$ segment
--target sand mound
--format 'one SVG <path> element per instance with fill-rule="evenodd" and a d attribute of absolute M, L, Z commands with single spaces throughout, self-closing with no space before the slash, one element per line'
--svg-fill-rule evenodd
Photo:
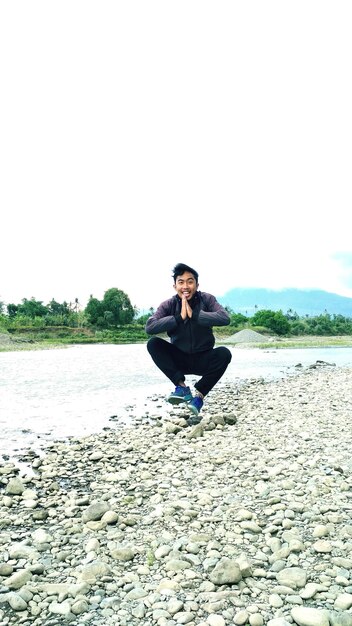
<path fill-rule="evenodd" d="M 260 343 L 269 342 L 269 338 L 255 331 L 248 329 L 244 329 L 232 335 L 226 339 L 221 342 L 226 343 L 232 344 L 239 343 Z"/>

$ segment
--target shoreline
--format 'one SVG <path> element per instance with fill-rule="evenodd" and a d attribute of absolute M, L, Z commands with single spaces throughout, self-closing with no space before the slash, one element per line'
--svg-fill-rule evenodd
<path fill-rule="evenodd" d="M 0 617 L 7 624 L 23 623 L 44 626 L 51 624 L 154 625 L 226 626 L 232 624 L 283 626 L 290 622 L 312 626 L 352 626 L 352 466 L 351 447 L 352 369 L 327 366 L 308 369 L 276 381 L 256 380 L 238 388 L 235 383 L 225 383 L 214 390 L 205 403 L 203 421 L 195 428 L 185 428 L 184 407 L 173 407 L 165 412 L 161 398 L 154 398 L 155 410 L 130 426 L 113 425 L 100 433 L 66 443 L 52 442 L 43 458 L 32 457 L 33 474 L 20 476 L 14 463 L 0 462 L 0 515 L 1 537 L 0 580 Z"/>
<path fill-rule="evenodd" d="M 352 336 L 348 335 L 330 336 L 303 336 L 284 338 L 280 337 L 268 336 L 268 341 L 263 343 L 252 341 L 247 343 L 240 341 L 228 341 L 232 336 L 217 336 L 215 331 L 216 345 L 229 345 L 238 349 L 246 349 L 257 348 L 265 350 L 272 349 L 318 348 L 331 347 L 352 348 Z M 0 333 L 0 353 L 55 349 L 86 345 L 130 345 L 144 343 L 147 341 L 137 341 L 130 344 L 127 342 L 113 343 L 100 341 L 84 342 L 79 342 L 75 343 L 61 341 L 16 341 Z"/>

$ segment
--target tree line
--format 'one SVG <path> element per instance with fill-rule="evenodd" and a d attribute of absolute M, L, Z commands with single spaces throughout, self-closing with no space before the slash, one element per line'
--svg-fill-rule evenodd
<path fill-rule="evenodd" d="M 285 315 L 282 311 L 263 310 L 259 310 L 251 317 L 229 311 L 232 325 L 244 327 L 248 325 L 252 327 L 260 327 L 266 329 L 274 334 L 281 336 L 295 336 L 310 335 L 327 336 L 352 335 L 352 318 L 348 318 L 339 314 L 329 314 L 328 312 L 315 316 L 306 315 L 301 317 L 290 308 Z"/>
<path fill-rule="evenodd" d="M 25 298 L 18 304 L 11 303 L 6 305 L 0 301 L 0 321 L 3 326 L 17 327 L 61 326 L 94 326 L 98 328 L 112 328 L 132 323 L 138 313 L 137 309 L 133 307 L 127 294 L 118 288 L 111 288 L 105 292 L 101 301 L 91 295 L 86 307 L 82 309 L 77 297 L 73 302 L 66 302 L 60 303 L 53 299 L 46 305 L 42 302 L 33 298 L 29 299 Z"/>
<path fill-rule="evenodd" d="M 25 328 L 66 327 L 94 328 L 98 330 L 112 330 L 127 326 L 144 327 L 147 319 L 155 311 L 152 307 L 147 314 L 140 315 L 139 310 L 132 306 L 129 296 L 123 291 L 117 288 L 111 288 L 105 292 L 102 301 L 91 295 L 85 309 L 80 306 L 78 298 L 69 303 L 65 301 L 60 303 L 53 299 L 47 304 L 34 298 L 28 299 L 24 298 L 20 304 L 5 304 L 0 301 L 0 327 L 7 329 Z M 319 335 L 321 336 L 352 335 L 352 318 L 348 318 L 338 314 L 330 314 L 326 311 L 318 316 L 300 316 L 291 309 L 286 312 L 267 310 L 256 310 L 255 314 L 250 316 L 235 312 L 230 307 L 226 307 L 231 319 L 229 330 L 232 332 L 248 327 L 265 330 L 279 336 Z"/>

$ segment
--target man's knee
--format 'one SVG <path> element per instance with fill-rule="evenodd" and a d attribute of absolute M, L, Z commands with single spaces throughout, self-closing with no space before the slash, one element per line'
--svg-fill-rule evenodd
<path fill-rule="evenodd" d="M 152 355 L 160 351 L 160 350 L 166 342 L 162 339 L 159 337 L 152 336 L 147 342 L 147 348 L 148 352 Z"/>
<path fill-rule="evenodd" d="M 217 348 L 220 359 L 224 361 L 224 362 L 228 364 L 230 363 L 232 358 L 232 354 L 230 350 L 226 347 L 222 346 Z"/>
<path fill-rule="evenodd" d="M 149 353 L 154 352 L 155 346 L 156 348 L 157 341 L 155 341 L 159 338 L 155 337 L 151 337 L 147 342 L 147 349 Z"/>

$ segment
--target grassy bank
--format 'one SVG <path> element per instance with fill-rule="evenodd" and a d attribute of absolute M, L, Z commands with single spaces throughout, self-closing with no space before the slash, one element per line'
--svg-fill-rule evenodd
<path fill-rule="evenodd" d="M 145 343 L 148 339 L 143 329 L 122 328 L 114 331 L 96 331 L 81 329 L 60 329 L 59 333 L 52 329 L 47 329 L 43 331 L 12 333 L 11 334 L 0 331 L 0 352 L 31 350 L 38 350 L 86 344 L 124 344 Z M 352 335 L 344 336 L 316 336 L 282 337 L 269 336 L 269 342 L 262 343 L 239 343 L 227 344 L 240 349 L 247 349 L 256 348 L 268 350 L 276 349 L 299 348 L 340 347 L 352 347 Z M 215 329 L 216 340 L 218 345 L 227 337 L 231 335 L 231 331 L 226 335 L 222 332 L 218 334 Z"/>
<path fill-rule="evenodd" d="M 118 329 L 110 330 L 96 330 L 88 328 L 51 327 L 37 328 L 22 328 L 8 331 L 0 330 L 0 351 L 35 350 L 62 347 L 71 345 L 94 344 L 123 344 L 142 343 L 146 342 L 147 338 L 144 328 L 136 326 L 125 326 Z"/>
<path fill-rule="evenodd" d="M 346 335 L 348 336 L 338 336 L 334 337 L 328 336 L 309 336 L 285 338 L 272 338 L 270 343 L 254 344 L 256 347 L 268 349 L 298 348 L 331 347 L 352 347 L 352 336 Z"/>

